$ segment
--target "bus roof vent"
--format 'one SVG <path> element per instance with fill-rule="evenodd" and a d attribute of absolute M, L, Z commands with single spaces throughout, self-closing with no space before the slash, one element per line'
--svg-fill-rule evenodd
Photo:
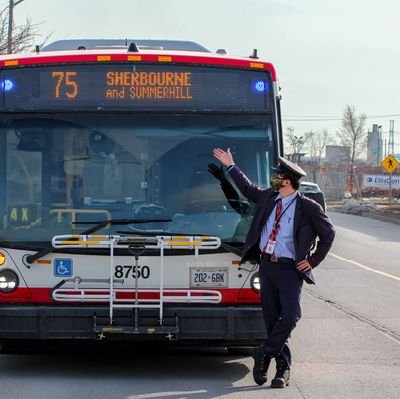
<path fill-rule="evenodd" d="M 129 44 L 135 43 L 138 49 L 138 50 L 145 49 L 156 49 L 176 51 L 209 52 L 211 51 L 197 43 L 189 41 L 170 40 L 124 39 L 67 39 L 53 42 L 43 47 L 41 51 L 71 51 L 79 49 L 93 50 L 100 49 L 115 49 L 128 50 L 130 45 Z"/>
<path fill-rule="evenodd" d="M 224 49 L 217 49 L 216 52 L 216 54 L 226 54 L 224 55 L 228 54 L 226 50 Z"/>
<path fill-rule="evenodd" d="M 249 58 L 257 59 L 259 58 L 257 54 L 258 53 L 257 49 L 253 49 L 253 51 L 252 55 L 249 56 Z"/>
<path fill-rule="evenodd" d="M 135 42 L 131 42 L 128 48 L 128 52 L 139 52 L 139 49 Z"/>

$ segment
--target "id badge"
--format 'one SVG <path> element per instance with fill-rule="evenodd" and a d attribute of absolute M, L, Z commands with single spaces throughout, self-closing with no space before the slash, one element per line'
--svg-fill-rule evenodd
<path fill-rule="evenodd" d="M 276 241 L 269 239 L 271 240 L 268 240 L 267 246 L 265 252 L 268 254 L 273 254 L 275 248 L 276 242 Z"/>

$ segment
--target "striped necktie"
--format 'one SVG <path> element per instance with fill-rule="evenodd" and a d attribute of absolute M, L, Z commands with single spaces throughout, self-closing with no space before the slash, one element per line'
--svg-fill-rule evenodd
<path fill-rule="evenodd" d="M 276 210 L 275 221 L 273 227 L 273 228 L 269 236 L 268 241 L 276 241 L 277 236 L 280 225 L 280 219 L 282 211 L 282 200 L 281 198 L 277 200 Z M 263 249 L 263 253 L 265 253 L 267 248 L 268 242 L 267 243 Z"/>

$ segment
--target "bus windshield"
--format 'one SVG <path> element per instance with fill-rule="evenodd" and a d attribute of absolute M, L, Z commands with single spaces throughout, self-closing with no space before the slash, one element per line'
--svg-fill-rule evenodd
<path fill-rule="evenodd" d="M 216 147 L 231 148 L 237 163 L 254 182 L 263 187 L 267 186 L 270 168 L 275 158 L 273 138 L 272 115 L 197 115 L 108 113 L 99 115 L 87 114 L 6 114 L 1 118 L 0 135 L 2 154 L 0 165 L 1 192 L 0 197 L 0 240 L 15 245 L 49 242 L 54 235 L 79 233 L 104 220 L 115 219 L 151 220 L 147 223 L 105 227 L 96 233 L 113 234 L 119 231 L 215 235 L 228 242 L 243 242 L 249 227 L 252 206 L 248 203 L 245 212 L 239 212 L 225 196 L 218 181 L 208 170 L 208 163 L 213 162 L 212 149 Z M 237 201 L 246 203 L 242 196 Z"/>

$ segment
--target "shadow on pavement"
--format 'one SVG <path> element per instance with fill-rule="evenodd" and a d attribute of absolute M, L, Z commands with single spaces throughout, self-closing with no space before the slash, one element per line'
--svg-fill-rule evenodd
<path fill-rule="evenodd" d="M 241 384 L 237 387 L 235 384 L 249 375 L 250 371 L 243 361 L 247 357 L 229 355 L 226 350 L 219 348 L 186 348 L 129 346 L 125 347 L 118 346 L 100 350 L 86 347 L 56 348 L 22 350 L 17 354 L 4 354 L 0 356 L 0 366 L 3 370 L 0 382 L 5 378 L 16 381 L 36 380 L 42 378 L 46 380 L 43 396 L 47 389 L 51 394 L 51 384 L 67 384 L 69 398 L 88 397 L 84 392 L 80 391 L 79 396 L 72 390 L 76 383 L 97 386 L 91 393 L 97 391 L 103 394 L 92 396 L 110 399 L 141 399 L 164 398 L 172 399 L 187 398 L 193 399 L 221 397 L 235 393 L 242 393 L 259 390 L 259 386 Z"/>

